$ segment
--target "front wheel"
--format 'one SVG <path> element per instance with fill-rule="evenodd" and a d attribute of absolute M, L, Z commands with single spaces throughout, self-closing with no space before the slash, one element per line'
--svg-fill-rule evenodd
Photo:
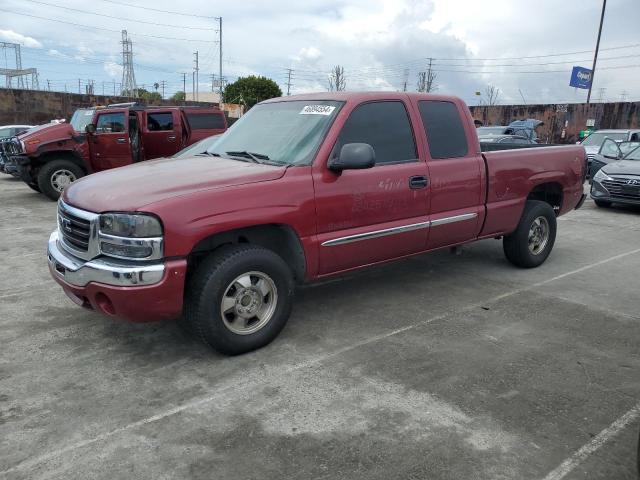
<path fill-rule="evenodd" d="M 611 207 L 611 202 L 602 200 L 594 200 L 595 205 L 601 208 L 607 208 Z"/>
<path fill-rule="evenodd" d="M 37 179 L 40 190 L 48 197 L 53 200 L 57 200 L 65 188 L 73 182 L 84 175 L 83 169 L 70 160 L 63 159 L 59 160 L 55 160 L 45 163 L 40 169 Z"/>
<path fill-rule="evenodd" d="M 516 230 L 511 234 L 504 237 L 503 248 L 505 255 L 510 262 L 517 266 L 525 268 L 532 268 L 541 265 L 548 257 L 555 242 L 557 227 L 555 212 L 549 204 L 541 201 L 529 200 L 526 204 L 523 214 Z"/>
<path fill-rule="evenodd" d="M 291 311 L 294 289 L 293 275 L 290 269 L 281 257 L 266 248 L 250 245 L 232 245 L 223 247 L 209 255 L 198 267 L 188 282 L 185 303 L 185 318 L 193 332 L 204 342 L 221 353 L 231 355 L 241 354 L 264 346 L 271 342 L 285 326 Z"/>

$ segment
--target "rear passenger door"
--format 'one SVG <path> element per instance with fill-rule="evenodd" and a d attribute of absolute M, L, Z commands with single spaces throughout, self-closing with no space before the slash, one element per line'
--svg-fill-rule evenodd
<path fill-rule="evenodd" d="M 485 177 L 483 159 L 473 146 L 478 143 L 470 140 L 470 135 L 475 135 L 475 131 L 465 127 L 467 123 L 461 113 L 457 104 L 451 101 L 426 100 L 418 102 L 418 108 L 427 140 L 427 165 L 428 169 L 431 223 L 428 242 L 429 249 L 462 243 L 477 237 L 484 216 L 483 183 Z"/>
<path fill-rule="evenodd" d="M 181 149 L 181 132 L 179 131 L 180 120 L 178 116 L 179 112 L 177 111 L 161 111 L 147 112 L 142 138 L 144 149 L 146 159 L 151 159 L 170 156 L 174 154 Z"/>
<path fill-rule="evenodd" d="M 360 104 L 353 109 L 344 123 L 329 157 L 338 156 L 342 145 L 349 143 L 366 143 L 374 147 L 377 162 L 373 168 L 361 170 L 346 170 L 338 173 L 327 169 L 328 158 L 315 162 L 313 168 L 319 243 L 319 274 L 328 274 L 418 252 L 425 249 L 428 229 L 426 186 L 426 167 L 424 161 L 419 161 L 411 118 L 404 102 L 400 101 L 380 101 Z"/>

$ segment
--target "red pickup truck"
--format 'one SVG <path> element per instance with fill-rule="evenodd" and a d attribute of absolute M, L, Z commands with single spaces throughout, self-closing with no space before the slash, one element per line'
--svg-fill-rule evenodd
<path fill-rule="evenodd" d="M 69 123 L 43 125 L 3 143 L 4 152 L 11 169 L 32 188 L 56 200 L 64 188 L 77 179 L 88 174 L 160 157 L 170 156 L 187 146 L 209 136 L 223 133 L 227 127 L 226 119 L 222 111 L 216 108 L 190 107 L 144 107 L 133 104 L 117 104 L 105 108 L 97 107 L 76 110 Z"/>
<path fill-rule="evenodd" d="M 556 234 L 556 217 L 581 206 L 587 159 L 582 146 L 549 147 L 482 153 L 468 108 L 459 98 L 437 95 L 377 92 L 373 93 L 327 93 L 272 99 L 255 106 L 203 154 L 180 160 L 159 160 L 105 172 L 79 180 L 64 191 L 58 207 L 58 228 L 49 238 L 48 255 L 51 275 L 77 304 L 111 315 L 137 321 L 182 318 L 201 339 L 222 353 L 237 354 L 263 346 L 276 337 L 289 318 L 296 284 L 310 282 L 358 268 L 486 238 L 503 237 L 505 256 L 518 267 L 536 267 L 545 261 L 552 249 Z"/>

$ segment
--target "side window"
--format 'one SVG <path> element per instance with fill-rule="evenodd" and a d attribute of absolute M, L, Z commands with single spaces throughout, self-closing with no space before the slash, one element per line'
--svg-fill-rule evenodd
<path fill-rule="evenodd" d="M 197 114 L 193 114 L 187 113 L 187 118 L 192 129 L 196 130 L 201 129 L 225 129 L 224 117 L 222 113 L 216 114 L 205 113 Z"/>
<path fill-rule="evenodd" d="M 149 113 L 147 116 L 147 127 L 149 131 L 162 131 L 173 130 L 173 116 L 171 112 L 166 112 L 164 113 Z"/>
<path fill-rule="evenodd" d="M 463 124 L 456 106 L 454 103 L 446 101 L 418 101 L 420 114 L 423 122 L 430 152 L 432 159 L 446 159 L 466 156 L 468 153 L 468 146 Z"/>
<path fill-rule="evenodd" d="M 337 155 L 342 145 L 349 143 L 368 143 L 374 148 L 376 159 L 376 165 L 410 161 L 417 161 L 417 153 L 413 133 L 406 108 L 402 102 L 394 101 L 380 102 L 368 103 L 358 106 L 350 115 L 342 129 L 333 154 Z"/>
<path fill-rule="evenodd" d="M 633 133 L 631 136 L 630 141 L 632 142 L 636 142 L 640 141 L 640 134 L 636 133 Z"/>
<path fill-rule="evenodd" d="M 104 113 L 99 115 L 96 126 L 96 133 L 116 133 L 125 131 L 125 116 L 123 112 L 117 113 Z"/>

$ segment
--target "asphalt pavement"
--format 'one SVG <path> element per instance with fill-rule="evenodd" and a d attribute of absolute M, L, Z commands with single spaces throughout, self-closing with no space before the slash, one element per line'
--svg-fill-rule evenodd
<path fill-rule="evenodd" d="M 544 266 L 530 270 L 516 269 L 505 260 L 500 241 L 488 240 L 465 246 L 458 256 L 442 250 L 300 289 L 291 319 L 280 337 L 265 349 L 238 357 L 222 357 L 185 335 L 174 322 L 132 324 L 110 319 L 75 306 L 48 276 L 45 244 L 55 225 L 56 204 L 3 174 L 0 183 L 0 479 L 366 479 L 579 479 L 636 480 L 635 459 L 640 418 L 640 209 L 599 209 L 588 199 L 583 208 L 560 218 L 556 246 Z"/>

